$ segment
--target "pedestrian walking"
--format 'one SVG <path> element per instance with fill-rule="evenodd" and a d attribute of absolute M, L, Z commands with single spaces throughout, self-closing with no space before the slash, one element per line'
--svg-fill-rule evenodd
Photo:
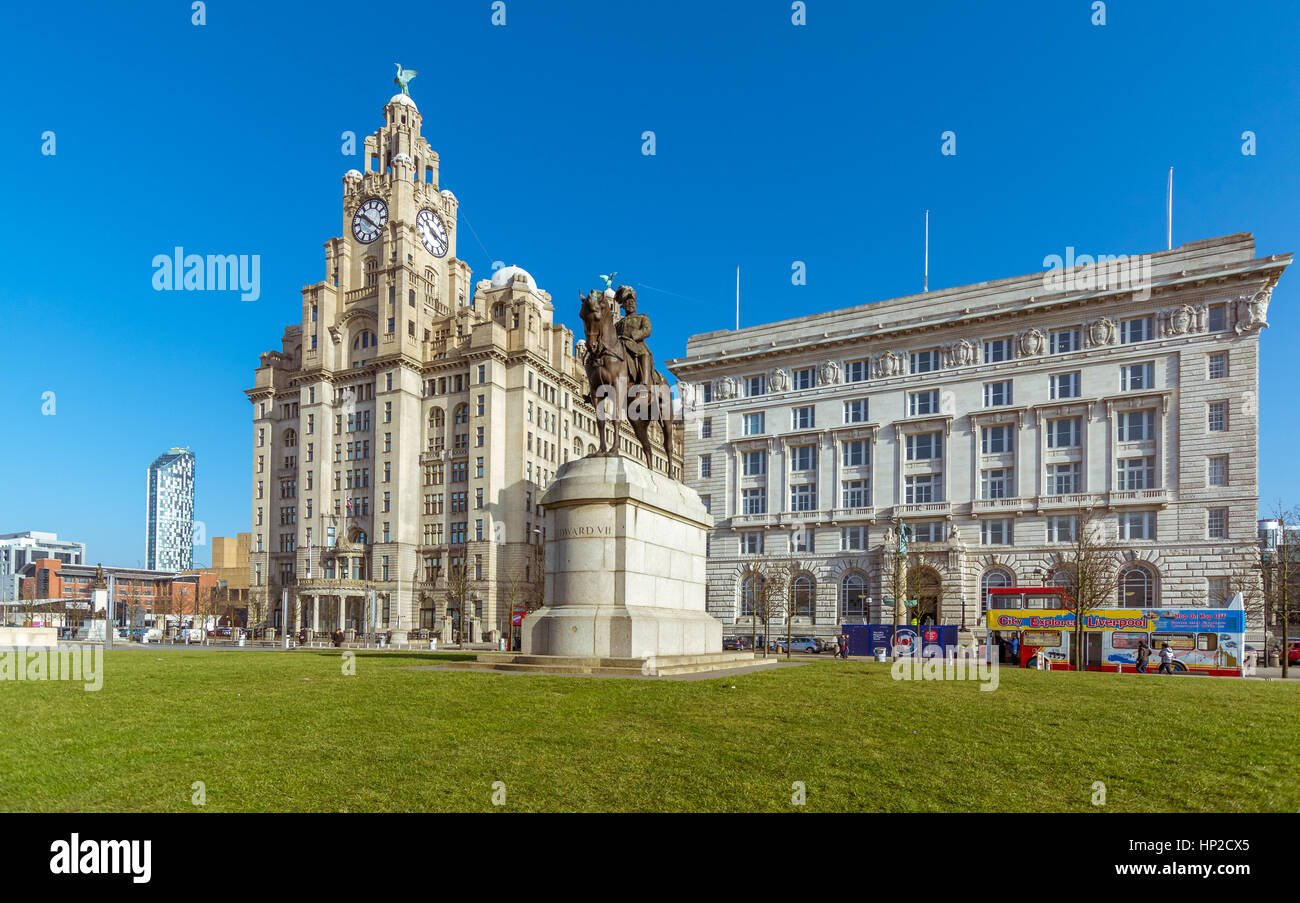
<path fill-rule="evenodd" d="M 843 659 L 847 661 L 849 656 L 849 646 L 847 634 L 841 634 L 839 640 L 840 654 Z"/>
<path fill-rule="evenodd" d="M 1151 654 L 1151 650 L 1147 644 L 1145 639 L 1140 639 L 1136 656 L 1137 660 L 1136 671 L 1138 673 L 1145 674 L 1147 665 Z"/>
<path fill-rule="evenodd" d="M 1172 674 L 1171 666 L 1174 656 L 1167 642 L 1162 644 L 1160 652 L 1160 657 L 1161 663 L 1158 670 L 1159 674 Z"/>

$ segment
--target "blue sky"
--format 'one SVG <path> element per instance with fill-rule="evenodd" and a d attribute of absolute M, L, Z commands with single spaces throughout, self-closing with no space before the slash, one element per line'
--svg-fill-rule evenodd
<path fill-rule="evenodd" d="M 1175 166 L 1174 244 L 1232 232 L 1253 231 L 1260 254 L 1300 251 L 1300 115 L 1300 15 L 1291 2 L 1113 0 L 1095 27 L 1089 0 L 902 3 L 807 1 L 807 26 L 794 27 L 786 0 L 668 0 L 651 4 L 506 0 L 506 26 L 492 26 L 490 0 L 383 4 L 210 1 L 201 28 L 185 2 L 6 4 L 0 22 L 6 72 L 0 156 L 10 181 L 0 235 L 6 263 L 0 285 L 7 440 L 1 447 L 0 532 L 37 528 L 87 542 L 90 560 L 131 566 L 144 558 L 144 468 L 169 445 L 190 445 L 197 455 L 197 514 L 211 537 L 249 529 L 250 409 L 244 394 L 258 360 L 299 312 L 299 289 L 324 277 L 322 243 L 341 232 L 341 175 L 361 159 L 341 155 L 341 132 L 371 133 L 393 88 L 394 60 L 420 73 L 410 86 L 461 212 L 460 253 L 480 279 L 496 259 L 526 267 L 556 299 L 559 319 L 578 325 L 571 301 L 612 268 L 639 288 L 659 361 L 680 355 L 690 334 L 732 325 L 735 266 L 742 266 L 742 325 L 909 294 L 920 290 L 923 210 L 931 209 L 930 287 L 939 288 L 1039 271 L 1048 253 L 1140 253 L 1164 248 L 1166 169 Z M 1300 479 L 1287 467 L 1297 430 L 1284 392 L 1300 330 L 1293 306 L 1300 274 L 1286 274 L 1273 298 L 1261 369 L 1261 499 L 1300 502 Z M 151 259 L 179 245 L 198 253 L 261 254 L 262 298 L 248 303 L 234 293 L 153 292 Z M 791 285 L 793 261 L 806 262 L 807 286 Z M 944 130 L 956 132 L 956 156 L 939 153 Z M 1257 155 L 1241 154 L 1243 130 L 1257 133 Z M 643 131 L 656 132 L 656 155 L 641 154 Z M 55 415 L 42 415 L 43 392 L 55 392 Z M 55 155 L 41 155 L 45 131 L 55 132 Z"/>

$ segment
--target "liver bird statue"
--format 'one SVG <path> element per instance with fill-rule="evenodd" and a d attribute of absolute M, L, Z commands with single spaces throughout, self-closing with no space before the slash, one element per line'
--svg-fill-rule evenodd
<path fill-rule="evenodd" d="M 400 63 L 395 63 L 397 70 L 397 74 L 393 82 L 400 87 L 401 93 L 409 96 L 408 86 L 410 81 L 419 74 L 416 70 L 403 69 Z"/>

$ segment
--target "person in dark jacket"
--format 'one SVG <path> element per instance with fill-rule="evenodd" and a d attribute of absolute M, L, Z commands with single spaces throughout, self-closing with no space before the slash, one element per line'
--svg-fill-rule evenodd
<path fill-rule="evenodd" d="M 1137 662 L 1136 669 L 1137 673 L 1145 674 L 1147 663 L 1150 657 L 1151 651 L 1147 644 L 1145 639 L 1140 639 L 1136 654 Z"/>

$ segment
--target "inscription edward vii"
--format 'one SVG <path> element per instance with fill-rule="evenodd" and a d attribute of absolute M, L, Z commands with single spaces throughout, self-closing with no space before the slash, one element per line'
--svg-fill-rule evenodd
<path fill-rule="evenodd" d="M 613 529 L 611 525 L 575 525 L 567 527 L 559 528 L 557 532 L 557 539 L 580 537 L 604 537 L 613 535 Z"/>
<path fill-rule="evenodd" d="M 581 506 L 562 512 L 557 511 L 556 540 L 583 538 L 615 538 L 613 510 L 605 506 Z"/>

